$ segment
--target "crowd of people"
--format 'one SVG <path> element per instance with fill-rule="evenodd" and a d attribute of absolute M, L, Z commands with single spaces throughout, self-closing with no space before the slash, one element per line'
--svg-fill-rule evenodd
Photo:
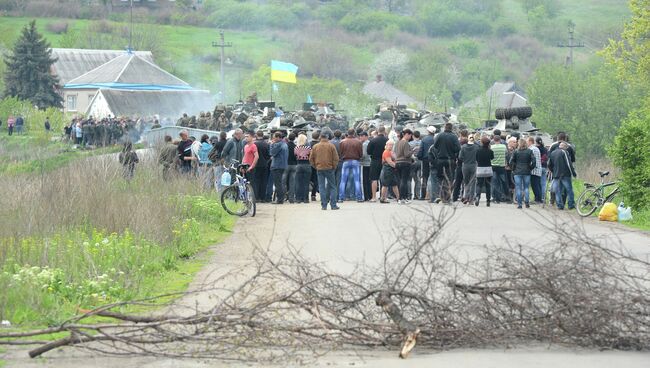
<path fill-rule="evenodd" d="M 149 121 L 145 119 L 117 118 L 112 117 L 100 119 L 95 119 L 92 117 L 85 118 L 77 117 L 64 127 L 64 139 L 80 146 L 85 146 L 103 147 L 118 144 L 127 141 L 136 142 L 140 140 L 140 136 L 147 127 L 157 124 L 157 121 Z"/>
<path fill-rule="evenodd" d="M 228 184 L 221 181 L 224 171 L 232 165 L 242 164 L 248 181 L 252 184 L 256 201 L 277 204 L 314 202 L 318 192 L 322 209 L 339 210 L 339 203 L 347 201 L 409 204 L 413 200 L 448 203 L 459 201 L 465 204 L 479 206 L 483 194 L 486 207 L 493 203 L 515 203 L 518 208 L 530 207 L 531 203 L 544 203 L 547 181 L 552 185 L 550 202 L 555 203 L 558 209 L 571 208 L 575 206 L 571 180 L 574 175 L 575 149 L 567 140 L 566 133 L 559 133 L 556 142 L 547 147 L 540 138 L 529 137 L 525 139 L 516 133 L 504 137 L 497 129 L 491 135 L 465 130 L 454 132 L 452 124 L 446 124 L 443 131 L 437 132 L 434 126 L 427 127 L 425 135 L 409 129 L 391 129 L 381 126 L 365 131 L 350 129 L 346 132 L 325 130 L 313 132 L 309 138 L 305 132 L 296 131 L 288 134 L 277 130 L 269 137 L 262 131 L 245 131 L 238 128 L 228 140 L 223 132 L 220 137 L 203 135 L 199 140 L 189 136 L 187 131 L 180 132 L 180 141 L 173 142 L 170 136 L 165 136 L 165 144 L 159 157 L 165 179 L 175 170 L 182 174 L 201 178 L 207 188 L 215 186 L 217 190 Z"/>

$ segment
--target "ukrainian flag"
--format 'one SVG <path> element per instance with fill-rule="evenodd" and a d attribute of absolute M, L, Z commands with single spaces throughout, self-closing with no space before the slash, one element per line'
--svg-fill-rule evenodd
<path fill-rule="evenodd" d="M 296 65 L 289 63 L 273 60 L 271 62 L 271 80 L 276 81 L 288 83 L 297 83 L 296 76 L 298 69 Z"/>

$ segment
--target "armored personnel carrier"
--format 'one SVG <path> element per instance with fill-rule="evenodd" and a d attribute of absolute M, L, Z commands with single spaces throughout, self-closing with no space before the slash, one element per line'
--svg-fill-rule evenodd
<path fill-rule="evenodd" d="M 537 137 L 541 137 L 544 144 L 548 146 L 552 143 L 552 138 L 548 133 L 542 132 L 534 124 L 531 119 L 533 111 L 532 107 L 526 106 L 527 107 L 505 108 L 496 108 L 495 115 L 496 120 L 486 120 L 481 131 L 489 134 L 493 134 L 494 130 L 500 130 L 503 135 L 518 135 L 524 139 L 530 136 Z"/>

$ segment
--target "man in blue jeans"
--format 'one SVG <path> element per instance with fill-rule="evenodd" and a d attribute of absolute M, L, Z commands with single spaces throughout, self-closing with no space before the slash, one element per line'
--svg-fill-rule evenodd
<path fill-rule="evenodd" d="M 494 132 L 493 141 L 491 145 L 491 148 L 494 153 L 494 158 L 491 163 L 493 168 L 492 187 L 492 192 L 491 194 L 492 198 L 496 203 L 509 201 L 508 194 L 509 191 L 505 168 L 506 164 L 506 153 L 507 149 L 505 143 L 504 145 L 501 139 L 501 131 L 497 129 Z"/>
<path fill-rule="evenodd" d="M 568 209 L 574 209 L 575 207 L 574 194 L 572 186 L 572 177 L 576 177 L 576 174 L 569 157 L 568 149 L 569 145 L 565 142 L 561 142 L 558 149 L 555 150 L 550 154 L 548 162 L 548 170 L 552 171 L 553 178 L 556 184 L 555 193 L 557 208 L 563 211 L 565 203 L 562 194 L 563 190 L 565 191 L 568 204 Z"/>
<path fill-rule="evenodd" d="M 320 142 L 313 146 L 309 159 L 311 165 L 317 170 L 318 184 L 320 193 L 322 210 L 327 210 L 327 204 L 329 203 L 332 210 L 337 210 L 340 208 L 336 205 L 337 195 L 337 189 L 336 184 L 335 171 L 339 161 L 339 157 L 335 146 L 329 142 L 329 132 L 323 132 L 320 136 Z"/>
<path fill-rule="evenodd" d="M 355 195 L 357 202 L 363 202 L 363 195 L 361 187 L 360 164 L 360 160 L 363 155 L 363 144 L 355 136 L 355 129 L 349 129 L 346 137 L 340 144 L 340 158 L 343 162 L 342 169 L 342 175 L 338 190 L 339 203 L 343 201 L 346 193 L 346 185 L 348 181 L 348 176 L 351 175 L 354 183 Z"/>
<path fill-rule="evenodd" d="M 273 142 L 270 147 L 271 163 L 271 171 L 273 183 L 275 188 L 276 198 L 272 203 L 275 204 L 283 204 L 285 197 L 285 189 L 282 180 L 285 171 L 288 165 L 288 147 L 282 138 L 282 133 L 276 132 L 273 136 Z"/>

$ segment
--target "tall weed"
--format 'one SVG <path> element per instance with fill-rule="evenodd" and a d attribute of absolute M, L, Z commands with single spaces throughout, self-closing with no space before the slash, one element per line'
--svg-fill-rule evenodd
<path fill-rule="evenodd" d="M 0 177 L 0 185 L 5 189 L 0 201 L 0 216 L 3 224 L 0 228 L 0 290 L 7 291 L 0 294 L 0 318 L 16 324 L 54 324 L 66 319 L 79 308 L 90 308 L 104 303 L 141 297 L 158 293 L 160 280 L 164 275 L 180 268 L 183 261 L 196 255 L 206 244 L 204 231 L 224 231 L 227 226 L 223 211 L 215 195 L 204 191 L 196 180 L 178 178 L 165 183 L 154 159 L 155 153 L 140 153 L 142 162 L 138 166 L 134 180 L 126 181 L 122 176 L 122 168 L 117 162 L 117 155 L 98 156 L 78 160 L 60 169 Z"/>

